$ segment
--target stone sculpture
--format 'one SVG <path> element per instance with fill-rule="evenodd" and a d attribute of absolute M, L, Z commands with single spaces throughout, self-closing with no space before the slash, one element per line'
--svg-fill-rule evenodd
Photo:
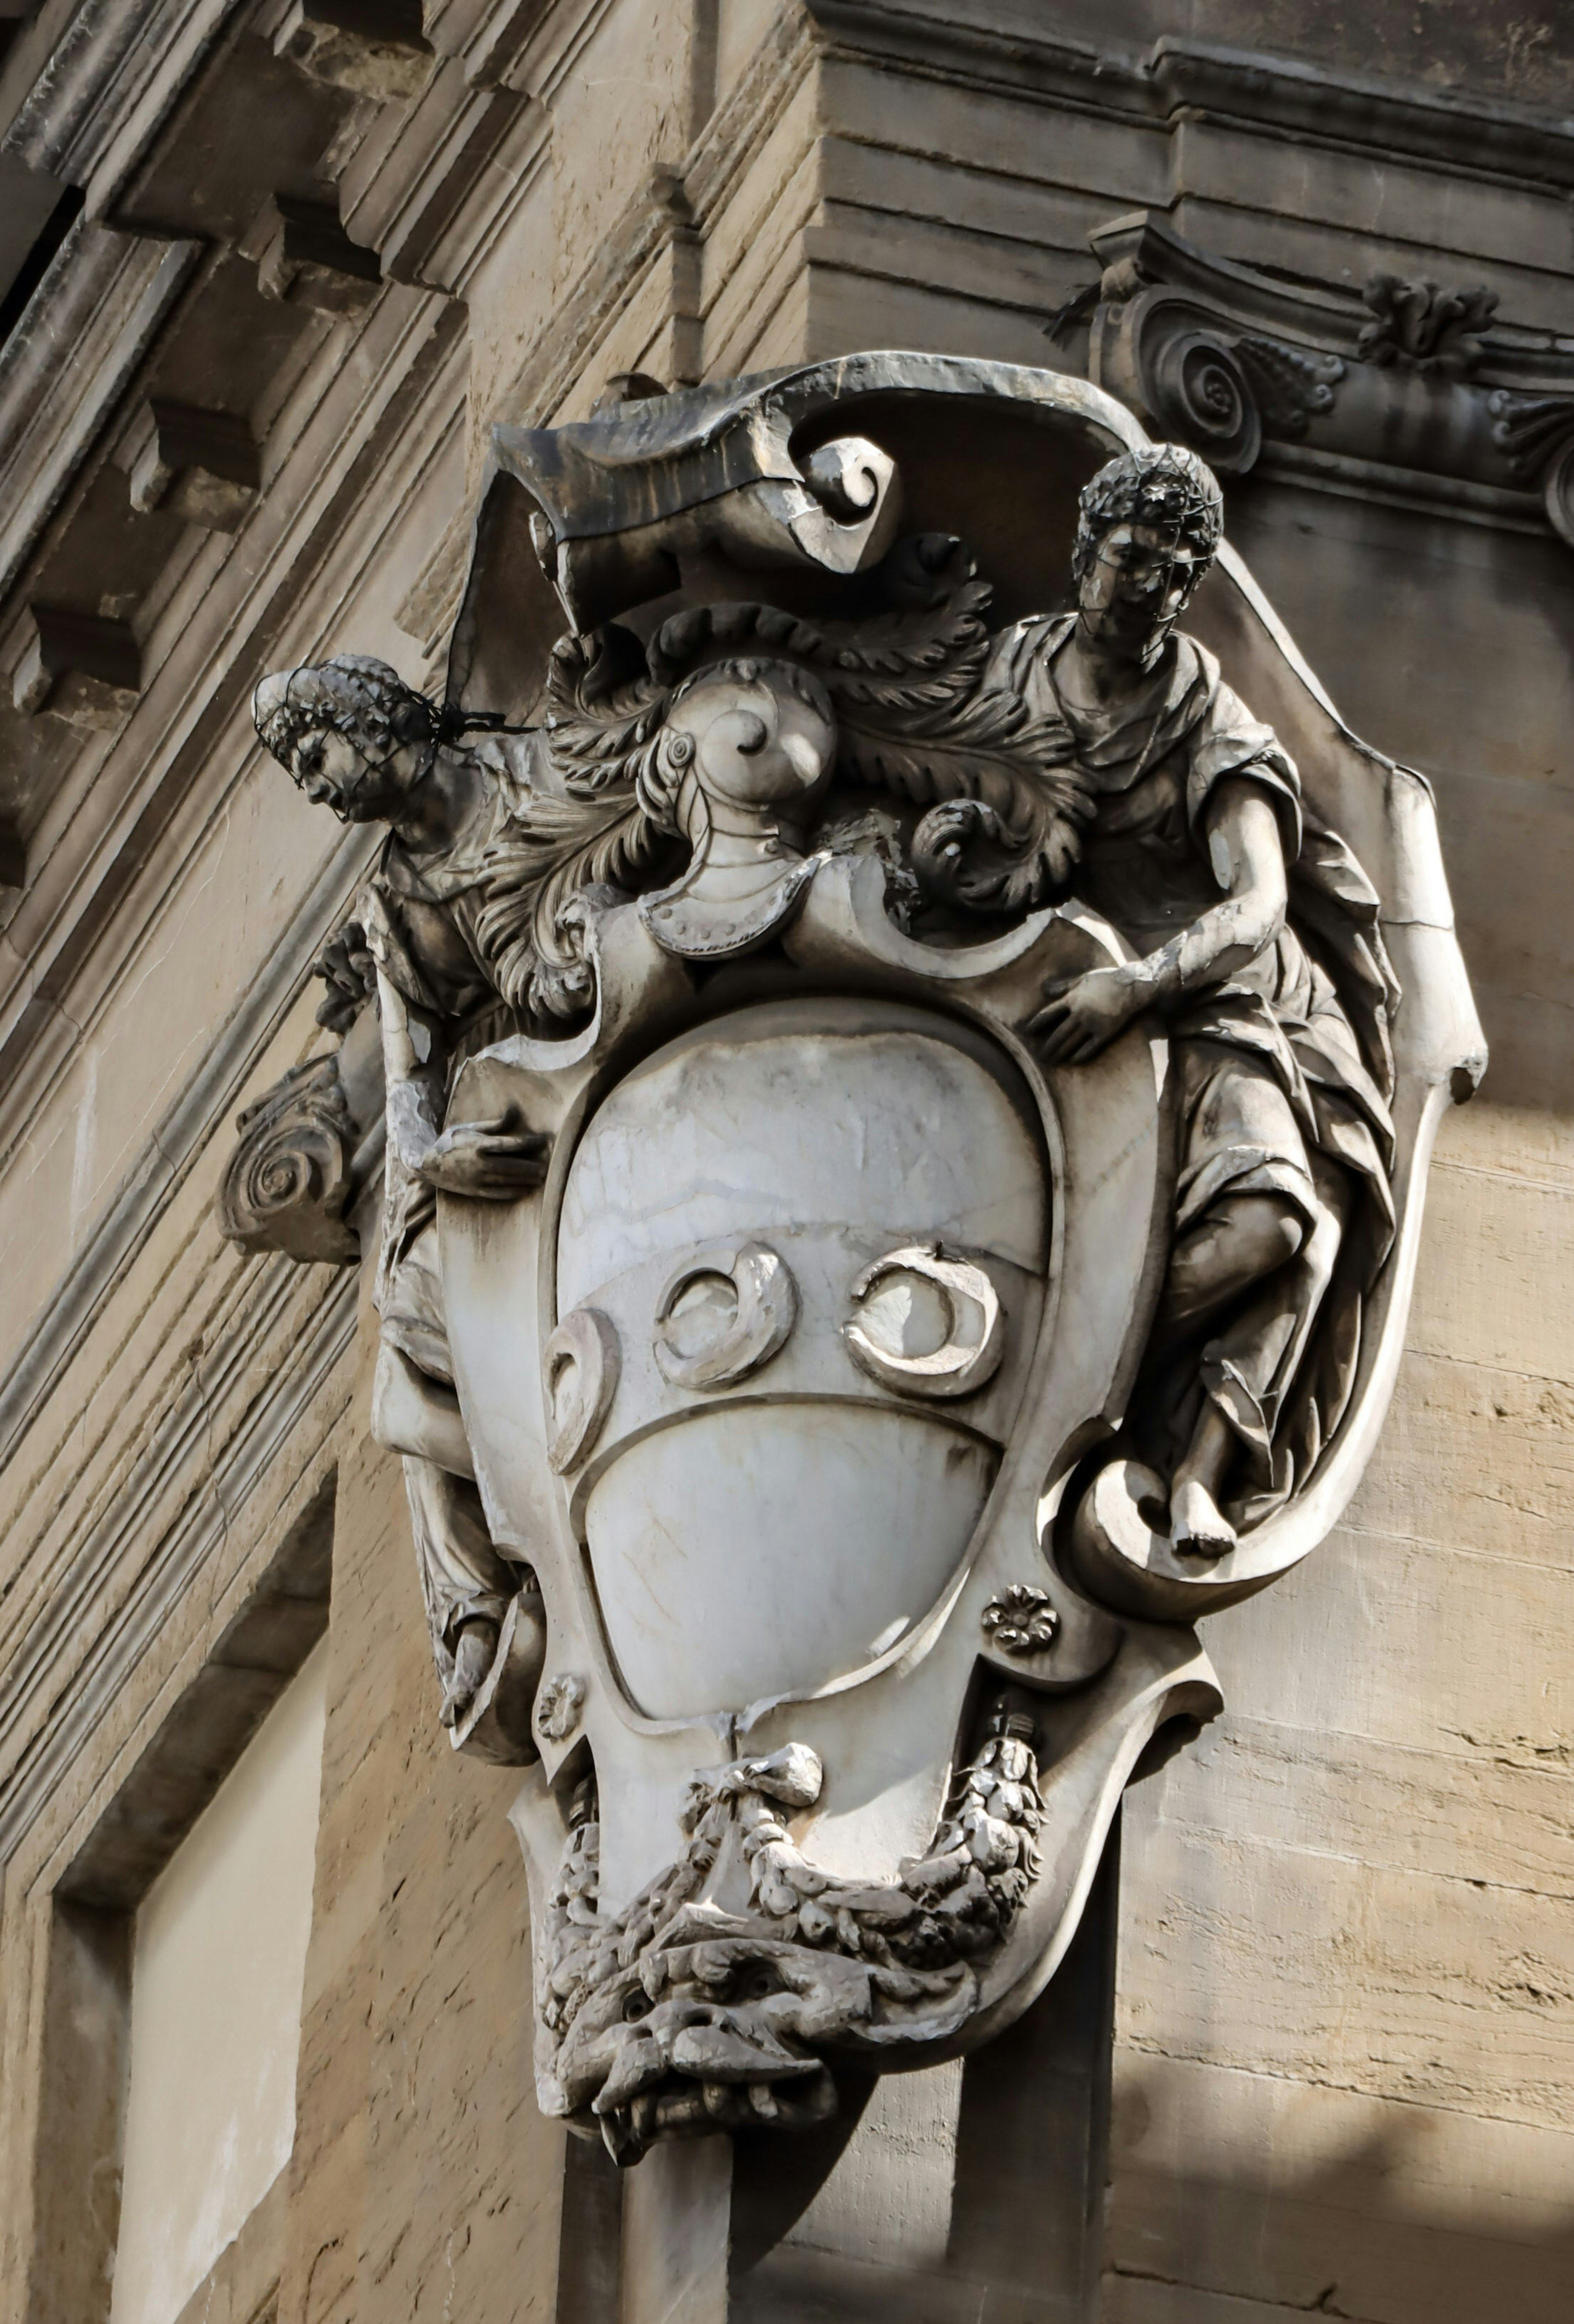
<path fill-rule="evenodd" d="M 1134 948 L 1136 958 L 1088 973 L 1045 1005 L 1032 1028 L 1047 1063 L 1077 1064 L 1095 1056 L 1145 1009 L 1165 1014 L 1180 1120 L 1179 1168 L 1167 1276 L 1134 1417 L 1169 1485 L 1170 1540 L 1179 1552 L 1214 1557 L 1237 1545 L 1232 1515 L 1248 1524 L 1290 1496 L 1339 1425 L 1359 1342 L 1359 1305 L 1392 1245 L 1393 1065 L 1387 1023 L 1400 999 L 1378 927 L 1378 897 L 1343 839 L 1304 817 L 1298 773 L 1277 739 L 1223 683 L 1214 659 L 1174 629 L 1222 536 L 1222 501 L 1209 471 L 1193 454 L 1167 448 L 1113 461 L 1085 492 L 1073 565 L 1080 599 L 1075 613 L 1018 623 L 998 646 L 994 675 L 1071 730 L 1091 800 L 1072 885 Z M 959 834 L 975 810 L 962 801 L 950 813 Z"/>
<path fill-rule="evenodd" d="M 1153 446 L 1111 398 L 1057 375 L 888 355 L 637 403 L 560 431 L 498 431 L 442 708 L 354 656 L 262 681 L 257 730 L 309 797 L 391 832 L 377 872 L 324 964 L 336 1025 L 374 984 L 387 1084 L 376 1434 L 400 1453 L 453 1743 L 526 1770 L 514 1812 L 532 1892 L 540 2101 L 632 2163 L 658 2137 L 822 2117 L 842 2071 L 922 2066 L 989 2039 L 1040 1991 L 1074 1929 L 1121 1788 L 1162 1728 L 1166 1748 L 1219 1707 L 1193 1623 L 1285 1571 L 1338 1517 L 1381 1421 L 1403 1328 L 1431 1124 L 1481 1065 L 1423 783 L 1348 735 L 1227 549 L 1219 486 L 1194 454 Z M 315 1229 L 285 1220 L 274 1245 L 327 1256 Z M 1221 659 L 1177 624 L 1204 615 Z"/>

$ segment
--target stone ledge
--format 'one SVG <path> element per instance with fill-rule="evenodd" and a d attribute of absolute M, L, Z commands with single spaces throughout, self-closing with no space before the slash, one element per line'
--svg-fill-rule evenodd
<path fill-rule="evenodd" d="M 86 1533 L 12 1656 L 0 1704 L 0 1860 L 11 1861 L 43 1812 L 57 1802 L 79 1754 L 102 1732 L 130 1676 L 283 1455 L 311 1459 L 299 1434 L 308 1414 L 330 1434 L 341 1407 L 321 1408 L 330 1380 L 354 1340 L 357 1315 L 355 1275 L 344 1271 L 304 1319 L 291 1317 L 301 1278 L 289 1261 L 259 1269 L 256 1291 L 198 1379 L 169 1407 L 115 1499 Z M 98 1602 L 133 1539 L 143 1543 L 136 1587 L 106 1615 Z M 245 1397 L 257 1345 L 281 1331 L 287 1336 L 262 1393 Z M 98 1633 L 85 1648 L 74 1638 L 87 1616 Z M 38 1720 L 43 1694 L 58 1708 Z M 216 1416 L 225 1442 L 214 1445 Z"/>
<path fill-rule="evenodd" d="M 999 32 L 911 0 L 877 7 L 863 0 L 805 0 L 805 11 L 837 45 L 941 70 L 953 82 L 965 60 L 982 84 L 1042 101 L 1072 102 L 1101 111 L 1168 122 L 1181 114 L 1215 117 L 1359 151 L 1445 162 L 1450 171 L 1512 184 L 1574 188 L 1574 121 L 1482 96 L 1454 96 L 1301 62 L 1297 59 L 1164 35 L 1146 52 L 1097 48 L 1078 41 Z"/>

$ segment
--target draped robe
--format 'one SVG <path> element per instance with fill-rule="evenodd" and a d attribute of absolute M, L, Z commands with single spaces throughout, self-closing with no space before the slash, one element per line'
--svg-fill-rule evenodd
<path fill-rule="evenodd" d="M 1290 1204 L 1306 1230 L 1302 1250 L 1197 1333 L 1156 1333 L 1131 1421 L 1139 1451 L 1170 1469 L 1190 1439 L 1205 1396 L 1227 1419 L 1239 1447 L 1225 1511 L 1238 1526 L 1257 1522 L 1302 1483 L 1341 1418 L 1354 1378 L 1363 1303 L 1394 1239 L 1391 1015 L 1400 998 L 1377 931 L 1377 895 L 1346 844 L 1308 811 L 1297 770 L 1275 736 L 1222 681 L 1216 659 L 1190 637 L 1172 637 L 1155 668 L 1111 700 L 1093 706 L 1073 699 L 1056 674 L 1077 616 L 1026 619 L 1001 635 L 991 659 L 990 681 L 1019 692 L 1036 715 L 1057 716 L 1070 727 L 1096 804 L 1083 842 L 1075 890 L 1143 956 L 1162 948 L 1223 897 L 1208 848 L 1210 809 L 1221 782 L 1251 781 L 1275 808 L 1286 865 L 1290 904 L 1284 927 L 1246 966 L 1184 996 L 1166 1010 L 1178 1100 L 1174 1236 L 1185 1234 L 1229 1196 L 1266 1193 Z"/>
<path fill-rule="evenodd" d="M 391 835 L 354 908 L 378 967 L 402 998 L 437 1028 L 446 1095 L 464 1058 L 517 1028 L 515 1014 L 498 999 L 474 927 L 487 877 L 486 852 L 510 807 L 510 788 L 484 747 L 470 753 L 489 778 L 474 818 L 451 846 L 419 856 Z M 405 1452 L 403 1469 L 420 1582 L 440 1677 L 448 1685 L 459 1628 L 474 1618 L 500 1623 L 522 1577 L 493 1545 L 475 1483 L 417 1453 Z M 422 1394 L 437 1405 L 457 1406 L 444 1308 L 433 1187 L 406 1167 L 391 1141 L 388 1148 L 383 1234 L 376 1289 L 382 1342 L 403 1357 L 420 1378 Z"/>

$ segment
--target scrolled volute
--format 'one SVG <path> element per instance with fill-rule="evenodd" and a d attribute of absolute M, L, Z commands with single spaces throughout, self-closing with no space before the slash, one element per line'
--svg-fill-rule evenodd
<path fill-rule="evenodd" d="M 1161 339 L 1146 380 L 1155 419 L 1164 434 L 1178 437 L 1202 451 L 1215 468 L 1225 474 L 1243 474 L 1254 466 L 1262 447 L 1262 418 L 1250 380 L 1232 347 L 1213 333 L 1194 329 Z"/>
<path fill-rule="evenodd" d="M 1574 547 L 1574 396 L 1564 394 L 1523 394 L 1498 388 L 1488 398 L 1493 438 L 1517 481 L 1542 489 L 1550 523 L 1564 541 Z"/>
<path fill-rule="evenodd" d="M 353 1188 L 351 1164 L 357 1136 L 339 1074 L 336 1053 L 298 1064 L 280 1083 L 237 1117 L 239 1140 L 225 1171 L 214 1206 L 220 1233 L 250 1253 L 280 1252 L 298 1260 L 347 1264 L 359 1259 L 359 1241 L 344 1216 Z"/>

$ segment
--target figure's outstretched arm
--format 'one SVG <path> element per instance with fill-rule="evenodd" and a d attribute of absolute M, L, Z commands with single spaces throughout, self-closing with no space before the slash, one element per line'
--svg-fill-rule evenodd
<path fill-rule="evenodd" d="M 1222 898 L 1157 951 L 1134 961 L 1091 971 L 1053 991 L 1030 1028 L 1047 1063 L 1079 1064 L 1095 1056 L 1146 1008 L 1164 1008 L 1226 980 L 1249 964 L 1277 935 L 1284 925 L 1287 901 L 1287 877 L 1277 813 L 1263 788 L 1246 776 L 1228 778 L 1219 785 L 1209 806 L 1206 828 L 1210 859 Z"/>

